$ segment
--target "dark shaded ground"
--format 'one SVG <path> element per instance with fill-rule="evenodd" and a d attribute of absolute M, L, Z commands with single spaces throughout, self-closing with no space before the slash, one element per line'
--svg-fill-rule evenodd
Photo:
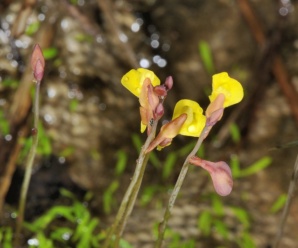
<path fill-rule="evenodd" d="M 8 164 L 18 164 L 18 168 L 2 216 L 8 216 L 6 209 L 15 208 L 17 191 L 14 187 L 20 184 L 23 167 L 22 162 L 12 162 L 18 155 L 16 137 L 26 136 L 30 125 L 30 96 L 31 72 L 27 62 L 31 52 L 32 45 L 37 42 L 43 47 L 57 47 L 58 55 L 47 62 L 46 75 L 42 85 L 41 116 L 46 132 L 52 143 L 52 161 L 39 156 L 36 162 L 28 206 L 27 218 L 33 219 L 59 199 L 58 190 L 61 185 L 81 194 L 81 190 L 92 190 L 96 195 L 91 209 L 108 223 L 112 219 L 102 215 L 102 194 L 113 177 L 113 170 L 117 160 L 116 151 L 122 149 L 129 154 L 129 165 L 121 180 L 121 189 L 116 194 L 118 202 L 129 182 L 137 152 L 131 145 L 131 135 L 139 130 L 138 102 L 118 83 L 123 74 L 131 68 L 139 66 L 149 66 L 163 81 L 168 74 L 174 77 L 174 88 L 167 99 L 165 119 L 171 118 L 172 108 L 178 99 L 187 98 L 199 101 L 202 106 L 208 105 L 206 96 L 211 80 L 203 65 L 198 52 L 198 41 L 207 41 L 212 51 L 216 72 L 226 71 L 244 84 L 246 100 L 238 106 L 227 110 L 222 121 L 213 132 L 214 137 L 218 131 L 217 142 L 211 137 L 207 140 L 205 157 L 211 160 L 229 160 L 233 154 L 238 157 L 243 169 L 265 155 L 272 157 L 273 163 L 269 168 L 255 175 L 236 181 L 233 193 L 223 200 L 226 205 L 225 215 L 230 231 L 229 241 L 224 241 L 215 233 L 207 242 L 211 248 L 221 244 L 227 247 L 238 247 L 233 241 L 241 231 L 231 213 L 230 206 L 244 207 L 251 217 L 252 225 L 250 232 L 258 247 L 269 247 L 276 231 L 279 214 L 271 214 L 269 209 L 280 194 L 286 193 L 298 147 L 272 151 L 268 149 L 297 139 L 297 115 L 295 119 L 295 103 L 284 89 L 279 70 L 274 67 L 274 56 L 279 56 L 287 74 L 291 92 L 297 97 L 298 79 L 298 30 L 297 1 L 251 1 L 252 9 L 259 19 L 258 26 L 264 30 L 265 41 L 259 38 L 258 28 L 249 29 L 249 25 L 239 8 L 244 1 L 180 1 L 176 0 L 152 1 L 83 1 L 78 5 L 71 5 L 65 1 L 39 1 L 32 5 L 22 5 L 20 1 L 5 0 L 0 3 L 0 102 L 1 112 L 11 125 L 10 133 L 0 135 L 0 171 L 2 178 L 9 178 L 7 171 Z M 170 226 L 186 240 L 197 239 L 199 244 L 206 241 L 196 227 L 196 221 L 201 210 L 209 207 L 208 201 L 201 199 L 200 193 L 212 192 L 212 186 L 201 171 L 194 169 L 189 175 L 177 204 Z M 158 200 L 154 199 L 146 208 L 137 205 L 124 236 L 137 247 L 151 247 L 153 238 L 151 232 L 153 225 L 162 214 Z M 297 247 L 297 200 L 292 207 L 282 247 Z M 149 165 L 145 180 L 145 186 L 160 184 L 167 186 L 174 182 L 182 161 L 182 157 L 168 182 L 157 176 L 162 170 Z M 27 26 L 38 21 L 42 24 L 32 37 L 25 34 L 18 35 L 14 28 L 24 22 Z M 189 143 L 191 139 L 178 137 L 172 146 L 158 154 L 162 161 L 172 152 Z M 235 145 L 231 140 L 227 131 L 231 120 L 238 124 L 242 135 L 241 143 Z M 29 14 L 25 19 L 16 19 L 24 14 L 23 9 L 28 10 Z M 6 85 L 8 79 L 16 80 L 16 85 Z M 69 148 L 75 151 L 67 155 L 62 152 Z M 2 225 L 12 221 L 7 218 L 2 218 Z M 167 199 L 161 193 L 158 199 Z"/>

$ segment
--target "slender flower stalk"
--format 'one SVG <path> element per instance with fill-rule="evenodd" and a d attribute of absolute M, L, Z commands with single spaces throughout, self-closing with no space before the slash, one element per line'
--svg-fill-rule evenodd
<path fill-rule="evenodd" d="M 155 248 L 161 248 L 164 238 L 166 228 L 168 221 L 170 217 L 177 197 L 185 178 L 189 168 L 189 161 L 198 151 L 203 141 L 205 136 L 204 133 L 208 130 L 208 126 L 206 125 L 203 129 L 201 134 L 195 146 L 188 156 L 184 162 L 181 170 L 175 185 L 174 187 L 164 214 L 163 221 L 159 224 L 158 233 L 158 238 L 156 243 Z"/>
<path fill-rule="evenodd" d="M 155 121 L 152 127 L 151 132 L 147 138 L 145 143 L 140 152 L 139 157 L 137 160 L 136 168 L 130 184 L 126 192 L 122 201 L 114 222 L 110 230 L 109 231 L 105 241 L 104 248 L 113 247 L 118 247 L 122 233 L 126 225 L 127 220 L 131 213 L 136 200 L 137 195 L 139 191 L 143 177 L 150 153 L 145 152 L 152 141 L 155 137 L 156 130 L 157 126 L 157 121 Z"/>
<path fill-rule="evenodd" d="M 35 156 L 38 143 L 38 127 L 39 105 L 39 98 L 40 84 L 36 83 L 35 95 L 34 106 L 34 122 L 32 130 L 32 145 L 30 150 L 25 164 L 26 166 L 25 174 L 21 190 L 20 201 L 19 205 L 17 222 L 16 233 L 16 239 L 20 238 L 20 235 L 24 218 L 25 203 L 26 203 L 27 194 L 30 181 L 32 172 L 32 168 Z"/>
<path fill-rule="evenodd" d="M 298 156 L 297 156 L 290 184 L 289 186 L 287 200 L 285 205 L 283 209 L 282 215 L 279 223 L 276 235 L 273 242 L 273 248 L 278 248 L 283 235 L 284 229 L 289 212 L 290 207 L 292 202 L 296 185 L 298 178 Z"/>
<path fill-rule="evenodd" d="M 31 66 L 33 71 L 33 75 L 35 79 L 35 94 L 33 106 L 33 127 L 31 132 L 32 136 L 32 145 L 29 152 L 27 159 L 25 163 L 26 168 L 20 196 L 18 214 L 16 226 L 15 247 L 19 247 L 19 242 L 23 223 L 24 219 L 24 214 L 27 195 L 31 177 L 33 164 L 36 153 L 38 142 L 38 131 L 39 109 L 39 104 L 40 84 L 43 77 L 44 71 L 45 62 L 40 47 L 37 45 L 35 45 L 33 51 L 31 59 Z"/>

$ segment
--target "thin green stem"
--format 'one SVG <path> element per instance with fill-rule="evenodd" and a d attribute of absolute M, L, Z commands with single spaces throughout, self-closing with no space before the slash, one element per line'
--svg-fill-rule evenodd
<path fill-rule="evenodd" d="M 33 117 L 32 140 L 32 145 L 29 152 L 25 165 L 26 168 L 23 182 L 21 190 L 17 221 L 16 226 L 15 247 L 16 247 L 20 246 L 18 245 L 21 233 L 23 223 L 24 219 L 24 213 L 27 195 L 28 189 L 30 182 L 32 171 L 33 162 L 35 157 L 37 147 L 38 143 L 38 129 L 39 107 L 39 100 L 40 82 L 36 82 L 35 96 L 34 101 L 33 110 L 34 114 Z"/>
<path fill-rule="evenodd" d="M 156 243 L 155 248 L 161 248 L 164 238 L 166 227 L 169 219 L 177 197 L 185 178 L 189 168 L 189 159 L 195 155 L 199 149 L 205 137 L 205 133 L 208 129 L 209 128 L 205 126 L 195 146 L 188 156 L 184 162 L 181 170 L 177 180 L 170 197 L 169 200 L 167 207 L 166 207 L 164 215 L 163 220 L 159 225 L 158 232 L 158 238 Z"/>
<path fill-rule="evenodd" d="M 279 244 L 283 235 L 285 225 L 288 215 L 291 204 L 293 199 L 294 193 L 296 187 L 296 183 L 298 179 L 298 157 L 297 155 L 296 161 L 294 167 L 292 178 L 289 186 L 287 200 L 283 210 L 282 214 L 278 227 L 277 233 L 275 238 L 273 242 L 273 248 L 278 248 L 279 246 Z"/>
<path fill-rule="evenodd" d="M 157 125 L 157 121 L 155 121 L 152 127 L 151 132 L 147 138 L 145 143 L 140 152 L 139 157 L 137 160 L 136 167 L 134 174 L 132 178 L 129 186 L 125 194 L 120 206 L 114 222 L 111 228 L 108 233 L 104 244 L 104 248 L 109 248 L 112 244 L 112 247 L 118 247 L 119 245 L 120 239 L 127 222 L 128 218 L 131 213 L 136 200 L 137 195 L 139 191 L 142 181 L 144 173 L 149 157 L 150 153 L 145 153 L 148 147 L 155 136 Z"/>

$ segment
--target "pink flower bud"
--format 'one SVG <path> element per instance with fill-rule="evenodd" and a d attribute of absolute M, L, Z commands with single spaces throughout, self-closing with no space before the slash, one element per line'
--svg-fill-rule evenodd
<path fill-rule="evenodd" d="M 155 86 L 154 89 L 154 93 L 160 97 L 165 97 L 167 95 L 167 91 L 165 86 L 163 85 L 157 85 L 159 86 Z"/>
<path fill-rule="evenodd" d="M 41 50 L 40 46 L 37 44 L 36 44 L 33 49 L 33 52 L 31 58 L 31 67 L 33 71 L 34 78 L 39 82 L 42 80 L 44 73 L 45 62 L 44 57 Z"/>
<path fill-rule="evenodd" d="M 173 86 L 173 78 L 170 76 L 168 76 L 165 81 L 164 85 L 165 85 L 167 90 L 171 90 L 171 89 Z"/>
<path fill-rule="evenodd" d="M 227 163 L 226 163 L 222 161 L 216 162 L 212 162 L 204 160 L 195 156 L 191 158 L 190 157 L 189 163 L 193 164 L 194 165 L 199 166 L 208 171 L 211 177 L 215 190 L 218 194 L 222 196 L 226 196 L 230 194 L 232 190 L 233 184 L 232 174 L 230 168 Z"/>
<path fill-rule="evenodd" d="M 164 112 L 164 108 L 162 103 L 159 103 L 156 108 L 155 111 L 155 119 L 158 120 L 163 116 Z"/>

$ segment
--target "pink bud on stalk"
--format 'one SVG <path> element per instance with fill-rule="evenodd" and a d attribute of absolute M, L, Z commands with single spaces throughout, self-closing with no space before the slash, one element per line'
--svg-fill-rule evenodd
<path fill-rule="evenodd" d="M 173 78 L 170 76 L 169 75 L 166 79 L 164 84 L 167 89 L 167 90 L 171 90 L 171 89 L 173 86 Z"/>
<path fill-rule="evenodd" d="M 190 157 L 189 163 L 201 167 L 209 172 L 216 192 L 220 195 L 222 196 L 226 196 L 230 194 L 232 190 L 233 184 L 232 174 L 230 168 L 227 163 L 226 163 L 222 161 L 216 162 L 212 162 L 204 160 L 195 156 L 191 158 Z"/>
<path fill-rule="evenodd" d="M 36 44 L 33 49 L 32 55 L 31 58 L 31 69 L 32 67 L 34 77 L 37 81 L 38 84 L 42 79 L 44 74 L 45 60 L 40 47 L 38 44 Z"/>
<path fill-rule="evenodd" d="M 162 85 L 158 85 L 154 87 L 154 91 L 159 97 L 163 98 L 167 96 L 167 92 L 173 87 L 173 80 L 171 76 L 167 77 L 164 84 Z"/>

